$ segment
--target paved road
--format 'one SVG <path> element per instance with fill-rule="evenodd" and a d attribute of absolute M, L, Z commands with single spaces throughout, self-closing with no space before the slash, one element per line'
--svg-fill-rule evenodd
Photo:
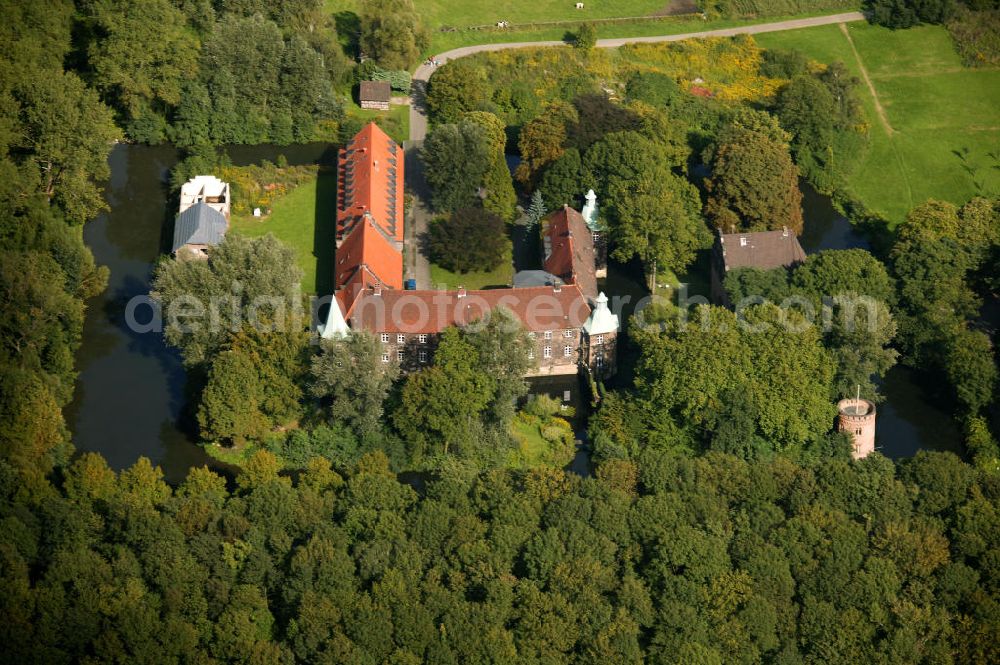
<path fill-rule="evenodd" d="M 406 276 L 416 278 L 418 289 L 431 288 L 429 261 L 419 248 L 420 240 L 426 232 L 431 215 L 422 201 L 426 201 L 426 185 L 423 179 L 422 169 L 416 154 L 427 133 L 427 113 L 424 101 L 427 81 L 435 70 L 434 66 L 423 64 L 413 74 L 410 110 L 410 139 L 407 143 L 406 177 L 408 188 L 417 195 L 407 229 L 405 264 Z M 659 36 L 607 39 L 598 40 L 597 46 L 603 48 L 614 48 L 630 43 L 652 43 L 678 41 L 693 38 L 731 36 L 741 34 L 755 34 L 866 20 L 859 11 L 840 14 L 720 29 Z M 528 47 L 566 46 L 565 41 L 538 41 L 533 42 L 499 43 L 462 47 L 434 56 L 440 64 L 476 53 Z"/>
<path fill-rule="evenodd" d="M 693 38 L 731 36 L 741 34 L 755 34 L 866 20 L 861 12 L 849 12 L 839 14 L 720 29 L 678 34 L 644 37 L 605 39 L 598 40 L 597 46 L 603 48 L 612 48 L 631 43 L 652 43 L 678 41 Z M 410 141 L 423 141 L 427 131 L 427 121 L 424 97 L 427 82 L 436 67 L 424 64 L 417 69 L 413 76 L 412 99 L 410 109 Z M 458 48 L 435 56 L 440 64 L 475 53 L 528 47 L 567 46 L 564 41 L 526 42 L 486 44 Z"/>

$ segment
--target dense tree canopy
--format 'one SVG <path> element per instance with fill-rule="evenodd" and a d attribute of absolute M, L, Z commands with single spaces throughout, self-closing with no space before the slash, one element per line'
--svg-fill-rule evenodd
<path fill-rule="evenodd" d="M 279 474 L 274 458 L 259 452 L 233 487 L 207 469 L 196 469 L 174 490 L 145 459 L 116 475 L 97 454 L 85 454 L 66 469 L 64 482 L 43 505 L 26 505 L 5 492 L 0 499 L 8 565 L 3 568 L 6 653 L 22 661 L 64 662 L 157 654 L 180 660 L 414 662 L 494 662 L 498 657 L 555 663 L 724 662 L 994 662 L 997 658 L 996 555 L 1000 548 L 996 483 L 948 453 L 923 453 L 898 467 L 878 455 L 859 464 L 836 459 L 802 466 L 783 458 L 749 463 L 718 452 L 696 459 L 647 455 L 635 462 L 607 462 L 588 480 L 556 470 L 467 474 L 455 469 L 430 482 L 420 495 L 394 478 L 381 455 L 371 455 L 342 470 L 316 459 L 294 482 Z"/>
<path fill-rule="evenodd" d="M 707 194 L 706 211 L 717 226 L 727 232 L 739 230 L 754 231 L 787 228 L 799 234 L 802 228 L 801 194 L 798 184 L 799 170 L 792 161 L 788 146 L 788 136 L 773 119 L 760 113 L 746 112 L 735 117 L 720 133 L 710 154 L 711 177 L 706 183 Z"/>
<path fill-rule="evenodd" d="M 342 339 L 324 340 L 319 354 L 313 358 L 310 370 L 312 395 L 322 399 L 329 410 L 329 417 L 332 422 L 345 424 L 362 435 L 373 434 L 381 429 L 383 418 L 383 404 L 394 380 L 398 374 L 398 365 L 381 362 L 382 349 L 373 335 L 359 332 Z"/>
<path fill-rule="evenodd" d="M 456 124 L 437 125 L 426 138 L 420 154 L 424 164 L 426 180 L 431 188 L 431 203 L 436 211 L 452 211 L 478 202 L 478 189 L 491 165 L 492 152 L 486 130 L 482 125 L 469 121 Z"/>
<path fill-rule="evenodd" d="M 360 43 L 363 53 L 375 59 L 379 64 L 388 69 L 409 69 L 416 61 L 420 53 L 429 45 L 429 34 L 423 25 L 421 17 L 414 6 L 412 0 L 363 0 L 360 9 L 361 30 Z"/>
<path fill-rule="evenodd" d="M 431 256 L 436 263 L 454 272 L 490 271 L 496 268 L 505 260 L 509 260 L 511 244 L 504 221 L 494 213 L 479 207 L 459 208 L 449 216 L 434 220 L 430 225 L 427 244 Z"/>
<path fill-rule="evenodd" d="M 750 451 L 750 456 L 766 456 L 780 450 L 798 452 L 804 444 L 817 441 L 829 430 L 834 413 L 830 399 L 833 371 L 830 357 L 822 345 L 818 328 L 802 324 L 797 314 L 770 304 L 749 307 L 736 314 L 722 308 L 701 306 L 690 320 L 671 323 L 661 332 L 652 326 L 636 333 L 643 352 L 637 370 L 634 413 L 648 445 L 661 449 L 697 450 L 709 442 L 726 419 L 719 417 L 723 405 L 738 397 L 749 427 L 745 434 L 754 436 L 765 448 Z M 635 444 L 621 439 L 615 444 L 626 447 Z M 607 434 L 599 424 L 597 434 Z"/>
<path fill-rule="evenodd" d="M 304 325 L 300 299 L 301 270 L 295 264 L 294 251 L 270 235 L 252 239 L 230 233 L 206 261 L 182 261 L 164 260 L 154 272 L 152 295 L 162 308 L 164 337 L 167 343 L 180 349 L 186 365 L 195 366 L 211 358 L 244 323 L 284 331 L 294 331 Z"/>

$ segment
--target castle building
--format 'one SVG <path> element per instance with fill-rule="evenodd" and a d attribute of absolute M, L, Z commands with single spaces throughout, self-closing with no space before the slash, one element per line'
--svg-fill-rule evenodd
<path fill-rule="evenodd" d="M 536 365 L 528 375 L 574 374 L 584 368 L 602 377 L 614 372 L 618 317 L 607 308 L 608 298 L 598 293 L 592 235 L 579 212 L 565 206 L 543 219 L 545 246 L 544 269 L 515 282 L 514 288 L 479 290 L 406 290 L 402 289 L 403 262 L 403 150 L 373 123 L 366 126 L 340 154 L 334 299 L 321 334 L 325 339 L 346 335 L 352 330 L 367 330 L 382 342 L 383 362 L 398 362 L 405 371 L 431 364 L 440 334 L 449 326 L 470 325 L 501 305 L 514 314 L 534 341 L 531 356 Z"/>
<path fill-rule="evenodd" d="M 875 434 L 876 412 L 875 404 L 867 400 L 858 397 L 839 400 L 837 406 L 838 410 L 837 431 L 847 432 L 852 440 L 852 458 L 861 460 L 875 450 Z"/>

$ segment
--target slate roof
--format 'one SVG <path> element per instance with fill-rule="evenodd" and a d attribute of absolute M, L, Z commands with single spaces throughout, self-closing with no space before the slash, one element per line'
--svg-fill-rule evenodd
<path fill-rule="evenodd" d="M 565 283 L 561 278 L 546 271 L 542 270 L 522 270 L 514 274 L 513 281 L 513 288 L 522 288 L 540 286 L 546 286 L 561 285 Z"/>
<path fill-rule="evenodd" d="M 720 234 L 716 243 L 716 251 L 720 253 L 725 270 L 748 267 L 767 269 L 790 266 L 806 261 L 806 255 L 794 233 L 786 230 L 726 234 Z"/>
<path fill-rule="evenodd" d="M 227 230 L 228 224 L 223 214 L 209 206 L 207 203 L 197 203 L 178 215 L 175 222 L 172 252 L 175 252 L 187 244 L 202 244 L 212 246 L 218 245 L 222 240 Z"/>
<path fill-rule="evenodd" d="M 361 81 L 359 89 L 359 97 L 361 101 L 389 102 L 391 97 L 391 87 L 389 81 Z"/>

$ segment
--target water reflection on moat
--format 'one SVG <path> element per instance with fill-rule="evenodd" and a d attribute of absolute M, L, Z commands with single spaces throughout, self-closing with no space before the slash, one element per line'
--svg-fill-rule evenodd
<path fill-rule="evenodd" d="M 111 268 L 107 292 L 88 302 L 82 345 L 77 355 L 78 378 L 74 400 L 65 411 L 78 450 L 101 452 L 113 468 L 125 468 L 143 456 L 162 466 L 169 482 L 182 480 L 189 467 L 213 463 L 185 428 L 185 373 L 176 353 L 164 345 L 159 335 L 133 333 L 123 323 L 124 304 L 133 296 L 148 293 L 150 275 L 172 229 L 167 178 L 179 155 L 174 148 L 119 145 L 110 156 L 111 177 L 105 188 L 110 210 L 86 226 L 83 234 L 98 262 Z M 961 435 L 953 420 L 928 398 L 911 370 L 896 368 L 889 373 L 881 387 L 888 400 L 879 405 L 877 444 L 884 454 L 895 458 L 913 455 L 918 449 L 961 450 Z M 805 187 L 804 194 L 805 232 L 800 240 L 807 252 L 869 245 L 833 207 L 829 200 Z M 590 396 L 583 382 L 574 376 L 531 379 L 532 390 L 566 398 L 577 414 L 572 423 L 579 439 L 584 440 Z M 285 155 L 291 163 L 307 163 L 329 158 L 330 146 L 315 144 L 303 146 L 261 146 L 236 148 L 229 153 L 238 165 Z M 638 267 L 612 265 L 603 287 L 611 295 L 633 295 L 637 301 L 646 292 Z M 622 377 L 615 385 L 626 385 L 631 374 L 628 343 L 622 348 Z M 589 462 L 583 447 L 569 468 L 582 475 L 589 473 Z"/>

